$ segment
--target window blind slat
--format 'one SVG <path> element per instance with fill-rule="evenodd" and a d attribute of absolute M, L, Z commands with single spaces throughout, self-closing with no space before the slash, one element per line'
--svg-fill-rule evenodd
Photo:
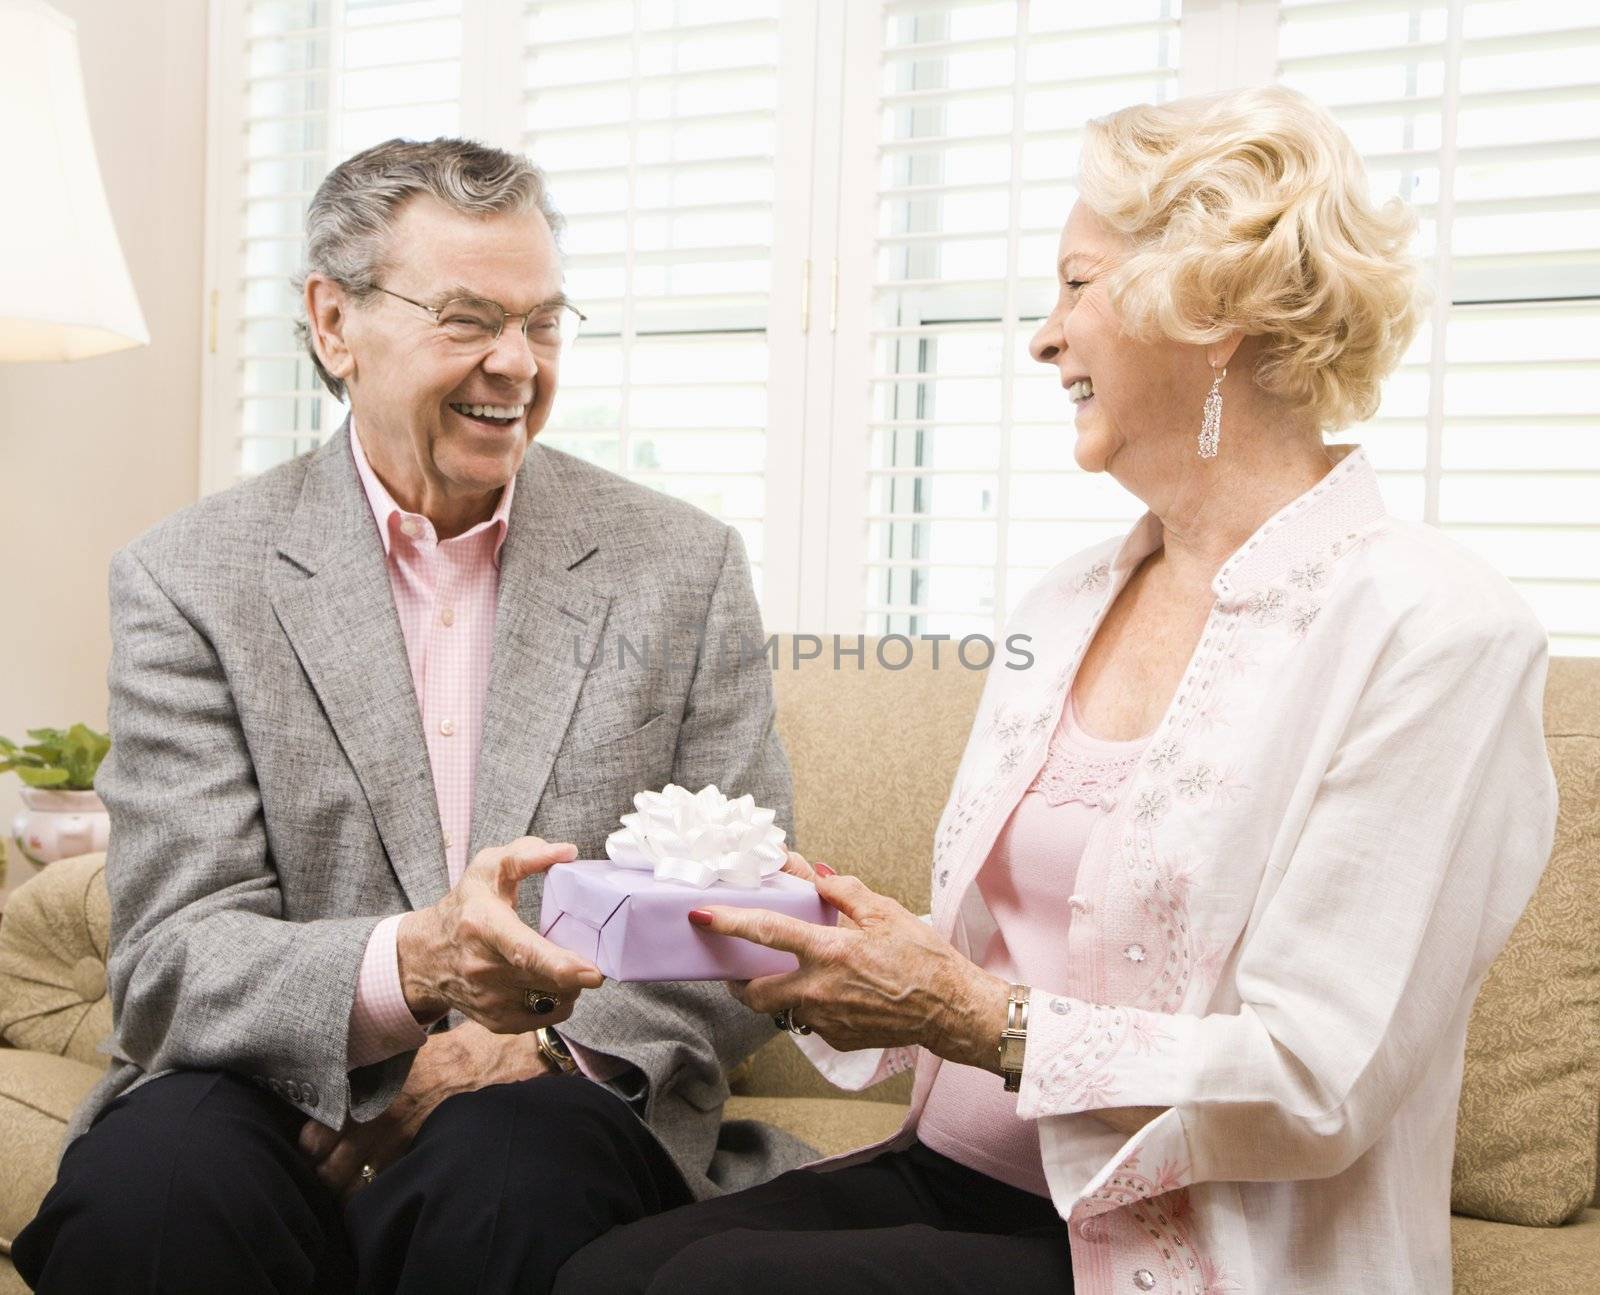
<path fill-rule="evenodd" d="M 1429 357 L 1429 374 L 1440 394 L 1426 419 L 1436 458 L 1425 462 L 1421 517 L 1493 562 L 1514 582 L 1566 650 L 1600 651 L 1600 456 L 1593 437 L 1600 420 L 1600 225 L 1583 213 L 1600 213 L 1600 133 L 1582 129 L 1600 86 L 1578 82 L 1543 56 L 1600 47 L 1600 22 L 1573 23 L 1580 9 L 1464 1 L 1459 51 L 1461 91 L 1453 113 L 1445 113 L 1446 5 L 1345 0 L 1280 6 L 1282 44 L 1297 50 L 1316 42 L 1315 53 L 1280 59 L 1280 77 L 1315 94 L 1331 87 L 1320 78 L 1330 69 L 1342 70 L 1334 113 L 1347 122 L 1386 121 L 1429 137 L 1426 149 L 1366 149 L 1368 168 L 1406 185 L 1425 172 L 1428 185 L 1454 191 L 1416 203 L 1420 218 L 1433 222 L 1430 270 L 1444 273 L 1450 299 L 1437 298 L 1435 335 L 1444 337 L 1443 352 Z M 1426 39 L 1380 44 L 1384 21 L 1399 17 Z M 1408 78 L 1405 96 L 1394 95 L 1396 70 Z"/>
<path fill-rule="evenodd" d="M 760 554 L 765 503 L 766 388 L 767 352 L 765 334 L 772 256 L 777 20 L 771 12 L 737 17 L 677 14 L 673 26 L 654 30 L 590 22 L 591 14 L 569 5 L 533 0 L 526 5 L 525 149 L 536 162 L 549 157 L 553 199 L 569 216 L 568 290 L 594 321 L 569 360 L 557 411 L 543 440 L 741 523 L 748 545 Z M 603 355 L 592 379 L 580 370 Z"/>

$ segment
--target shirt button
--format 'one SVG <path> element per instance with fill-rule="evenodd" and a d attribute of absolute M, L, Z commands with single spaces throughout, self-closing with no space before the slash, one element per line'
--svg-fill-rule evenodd
<path fill-rule="evenodd" d="M 1068 903 L 1069 908 L 1078 913 L 1088 913 L 1091 906 L 1089 902 L 1080 895 L 1069 896 Z"/>
<path fill-rule="evenodd" d="M 1156 1282 L 1154 1275 L 1150 1270 L 1142 1268 L 1133 1272 L 1133 1283 L 1140 1291 L 1148 1291 L 1154 1289 Z"/>
<path fill-rule="evenodd" d="M 450 608 L 446 608 L 441 613 L 441 622 L 443 626 L 448 627 L 452 626 L 455 621 L 455 614 L 454 610 Z"/>
<path fill-rule="evenodd" d="M 446 737 L 452 736 L 455 731 L 455 726 L 453 720 L 447 719 L 440 722 L 439 729 L 440 733 Z"/>
<path fill-rule="evenodd" d="M 443 844 L 447 850 L 453 848 L 453 838 L 451 834 L 447 832 L 443 834 Z"/>
<path fill-rule="evenodd" d="M 407 536 L 415 540 L 422 532 L 422 524 L 417 520 L 413 518 L 408 518 L 403 521 L 401 527 L 402 532 Z"/>

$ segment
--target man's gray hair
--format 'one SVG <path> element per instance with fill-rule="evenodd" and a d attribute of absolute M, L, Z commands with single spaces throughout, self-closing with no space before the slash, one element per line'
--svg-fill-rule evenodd
<path fill-rule="evenodd" d="M 317 272 L 341 284 L 359 302 L 373 297 L 387 264 L 389 237 L 402 207 L 417 195 L 429 195 L 455 211 L 475 216 L 540 210 L 554 234 L 559 235 L 563 221 L 550 201 L 544 173 L 523 156 L 457 137 L 414 141 L 395 138 L 367 149 L 336 165 L 321 182 L 310 204 L 306 220 L 307 245 L 305 269 L 294 278 L 295 287 L 302 292 L 307 275 Z M 306 320 L 296 320 L 296 332 L 321 380 L 338 399 L 345 399 L 345 383 L 327 371 L 316 351 Z"/>

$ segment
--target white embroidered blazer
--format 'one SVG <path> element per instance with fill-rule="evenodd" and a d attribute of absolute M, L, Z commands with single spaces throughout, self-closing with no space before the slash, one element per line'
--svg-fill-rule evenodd
<path fill-rule="evenodd" d="M 1329 446 L 1338 463 L 1317 485 L 1280 510 L 1225 562 L 1213 581 L 1214 604 L 1186 673 L 1114 809 L 1093 832 L 1065 907 L 1067 982 L 1034 986 L 1019 1115 L 1036 1120 L 1051 1197 L 1070 1228 L 1074 1277 L 1080 1295 L 1450 1292 L 1449 1185 L 1466 1028 L 1478 986 L 1538 883 L 1553 841 L 1557 796 L 1542 729 L 1548 636 L 1509 581 L 1435 529 L 1387 515 L 1370 462 L 1358 446 Z M 1028 594 L 1006 632 L 1031 636 L 1032 669 L 993 668 L 935 840 L 932 923 L 965 952 L 980 955 L 994 927 L 974 880 L 1000 829 L 1039 770 L 1071 680 L 1104 613 L 1139 562 L 1162 543 L 1160 520 L 1148 512 L 1128 534 L 1069 558 Z M 915 1063 L 913 1049 L 838 1052 L 810 1037 L 805 1051 L 839 1087 L 862 1088 Z M 1167 1108 L 1130 1139 L 1096 1119 L 1099 1108 Z M 911 1141 L 933 1071 L 924 1068 L 903 1130 L 883 1148 Z M 826 1163 L 852 1163 L 880 1147 Z"/>

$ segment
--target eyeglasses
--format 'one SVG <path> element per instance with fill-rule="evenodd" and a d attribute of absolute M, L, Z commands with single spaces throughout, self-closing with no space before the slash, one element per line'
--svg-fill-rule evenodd
<path fill-rule="evenodd" d="M 372 285 L 380 292 L 423 310 L 432 316 L 439 334 L 448 346 L 463 353 L 473 353 L 489 349 L 497 341 L 509 318 L 523 319 L 523 333 L 535 355 L 559 356 L 572 344 L 586 318 L 576 306 L 564 301 L 549 303 L 520 316 L 509 315 L 501 305 L 493 301 L 473 296 L 454 297 L 436 308 L 376 285 Z"/>

